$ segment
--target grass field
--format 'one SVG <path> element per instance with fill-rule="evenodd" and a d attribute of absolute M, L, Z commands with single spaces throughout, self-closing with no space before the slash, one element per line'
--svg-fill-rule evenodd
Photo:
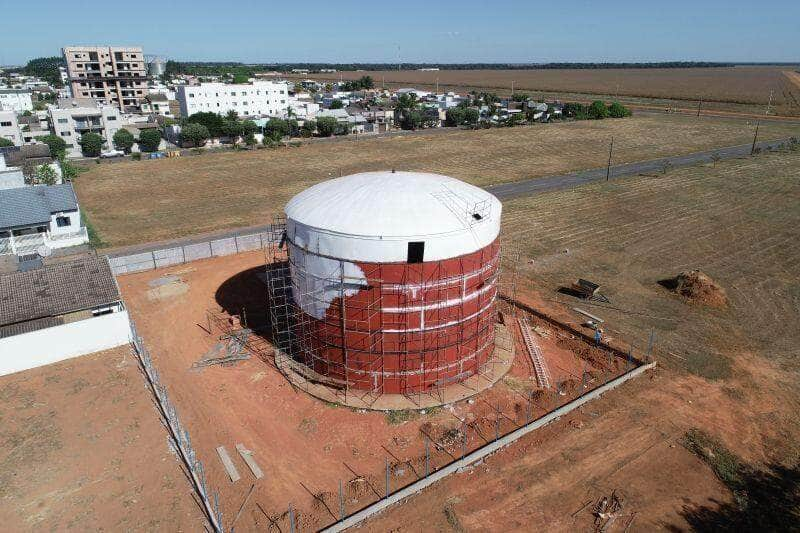
<path fill-rule="evenodd" d="M 585 99 L 592 94 L 608 98 L 617 97 L 628 103 L 667 105 L 672 101 L 685 105 L 695 105 L 700 97 L 704 100 L 707 108 L 763 113 L 772 93 L 773 111 L 781 114 L 800 115 L 800 88 L 789 78 L 796 69 L 784 66 L 741 66 L 725 68 L 640 69 L 480 70 L 343 72 L 293 76 L 300 79 L 309 77 L 326 80 L 353 79 L 370 74 L 378 85 L 385 84 L 390 87 L 411 86 L 435 88 L 438 80 L 440 90 L 488 90 L 506 94 L 510 93 L 513 80 L 515 91 L 534 93 L 540 97 Z"/>
<path fill-rule="evenodd" d="M 575 300 L 555 291 L 580 276 L 600 283 L 612 303 L 591 305 L 592 312 L 611 321 L 615 329 L 640 348 L 645 345 L 650 328 L 655 329 L 664 361 L 710 379 L 727 378 L 730 372 L 730 354 L 748 351 L 796 367 L 800 343 L 797 318 L 800 313 L 800 280 L 797 269 L 800 253 L 796 230 L 800 223 L 800 152 L 765 155 L 678 170 L 656 177 L 638 177 L 506 202 L 504 216 L 504 232 L 522 247 L 523 256 L 535 260 L 523 268 L 532 285 L 555 299 L 574 305 Z M 689 305 L 660 286 L 657 282 L 689 269 L 701 269 L 726 288 L 731 306 L 722 310 Z"/>
<path fill-rule="evenodd" d="M 292 195 L 323 179 L 361 171 L 387 169 L 429 171 L 447 174 L 480 185 L 492 184 L 604 166 L 607 160 L 609 140 L 614 137 L 614 163 L 622 163 L 745 143 L 752 139 L 753 125 L 742 121 L 678 116 L 648 117 L 621 120 L 585 121 L 493 130 L 437 132 L 399 137 L 310 144 L 297 148 L 222 153 L 173 159 L 94 165 L 75 182 L 80 203 L 101 239 L 108 246 L 123 246 L 243 226 L 269 223 Z M 796 124 L 762 124 L 758 138 L 767 139 L 800 134 Z"/>

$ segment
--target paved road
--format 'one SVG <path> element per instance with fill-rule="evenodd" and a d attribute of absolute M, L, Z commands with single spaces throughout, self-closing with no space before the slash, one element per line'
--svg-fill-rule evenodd
<path fill-rule="evenodd" d="M 516 182 L 506 183 L 486 187 L 486 189 L 502 200 L 546 192 L 571 188 L 593 182 L 606 180 L 607 169 L 604 167 L 559 175 L 532 178 Z M 718 154 L 721 160 L 737 158 L 750 155 L 753 146 L 749 144 L 725 147 L 707 151 L 667 157 L 651 160 L 611 166 L 610 178 L 615 179 L 633 175 L 658 173 L 663 172 L 664 166 L 682 167 L 711 162 L 714 154 Z M 777 140 L 760 142 L 755 145 L 762 150 L 768 150 L 788 141 L 787 138 Z"/>

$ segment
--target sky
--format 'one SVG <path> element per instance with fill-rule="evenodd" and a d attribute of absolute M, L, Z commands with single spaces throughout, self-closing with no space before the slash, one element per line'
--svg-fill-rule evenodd
<path fill-rule="evenodd" d="M 286 2 L 239 0 L 174 0 L 122 2 L 38 0 L 34 3 L 0 0 L 0 64 L 23 64 L 32 57 L 59 55 L 62 45 L 141 45 L 146 54 L 162 55 L 177 60 L 268 62 L 397 62 L 461 63 L 482 62 L 634 62 L 643 61 L 800 62 L 800 0 L 758 2 L 733 0 L 651 2 L 641 1 L 575 2 L 440 0 L 351 1 L 341 0 Z"/>

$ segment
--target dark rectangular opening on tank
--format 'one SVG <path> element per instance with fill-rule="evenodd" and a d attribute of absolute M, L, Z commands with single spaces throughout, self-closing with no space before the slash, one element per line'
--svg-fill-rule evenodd
<path fill-rule="evenodd" d="M 474 220 L 478 221 L 482 219 L 482 216 L 478 213 L 473 213 L 472 217 L 473 217 Z"/>
<path fill-rule="evenodd" d="M 418 241 L 414 242 L 408 242 L 408 246 L 407 263 L 422 263 L 424 258 L 424 241 Z"/>

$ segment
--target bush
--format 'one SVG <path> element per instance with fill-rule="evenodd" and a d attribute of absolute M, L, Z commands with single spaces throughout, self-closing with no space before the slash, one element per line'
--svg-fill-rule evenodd
<path fill-rule="evenodd" d="M 308 138 L 313 136 L 316 130 L 317 125 L 314 120 L 306 120 L 300 130 L 300 134 L 304 137 Z"/>
<path fill-rule="evenodd" d="M 0 137 L 0 147 L 9 147 L 14 146 L 14 143 L 8 139 L 3 137 Z"/>
<path fill-rule="evenodd" d="M 136 152 L 132 154 L 131 153 L 131 158 L 134 160 L 138 161 L 141 160 L 141 154 L 140 152 Z"/>
<path fill-rule="evenodd" d="M 81 147 L 83 155 L 90 157 L 98 157 L 101 153 L 104 140 L 99 134 L 90 132 L 82 134 L 79 144 Z"/>
<path fill-rule="evenodd" d="M 317 131 L 321 137 L 330 137 L 336 130 L 337 120 L 333 117 L 322 117 L 317 120 Z"/>
<path fill-rule="evenodd" d="M 586 107 L 580 103 L 565 103 L 562 110 L 562 113 L 564 117 L 574 118 L 578 120 L 582 120 L 588 118 Z"/>
<path fill-rule="evenodd" d="M 244 144 L 251 147 L 256 145 L 257 143 L 254 133 L 250 132 L 247 132 L 244 137 Z"/>
<path fill-rule="evenodd" d="M 446 110 L 446 114 L 445 125 L 449 127 L 455 127 L 464 124 L 466 121 L 466 108 L 458 107 L 454 107 Z"/>
<path fill-rule="evenodd" d="M 57 174 L 55 170 L 48 164 L 44 164 L 37 167 L 34 174 L 34 178 L 35 182 L 39 184 L 50 185 L 54 185 L 57 178 Z"/>
<path fill-rule="evenodd" d="M 130 150 L 135 142 L 135 138 L 128 130 L 124 129 L 120 129 L 114 133 L 113 138 L 113 143 L 115 148 L 122 151 L 127 154 Z"/>
<path fill-rule="evenodd" d="M 342 101 L 338 99 L 335 99 L 331 101 L 330 109 L 342 109 L 344 106 Z"/>
<path fill-rule="evenodd" d="M 200 112 L 191 115 L 184 121 L 184 125 L 187 123 L 195 123 L 204 125 L 208 129 L 210 137 L 211 138 L 219 137 L 223 135 L 223 131 L 224 119 L 215 113 L 211 112 Z"/>
<path fill-rule="evenodd" d="M 149 129 L 141 132 L 138 142 L 140 149 L 144 152 L 154 152 L 158 150 L 161 140 L 161 134 L 159 130 L 155 129 Z"/>
<path fill-rule="evenodd" d="M 597 120 L 603 119 L 609 117 L 609 109 L 601 100 L 597 100 L 592 102 L 588 109 L 587 113 L 589 118 Z"/>
<path fill-rule="evenodd" d="M 202 124 L 196 123 L 188 123 L 181 129 L 180 138 L 182 144 L 189 143 L 196 147 L 203 146 L 210 136 L 208 128 Z"/>
<path fill-rule="evenodd" d="M 290 131 L 290 127 L 288 122 L 279 118 L 271 118 L 264 127 L 264 135 L 276 141 L 280 140 L 284 137 L 289 135 Z"/>
<path fill-rule="evenodd" d="M 611 118 L 623 118 L 631 116 L 632 112 L 627 108 L 618 102 L 613 102 L 608 108 L 608 113 Z"/>
<path fill-rule="evenodd" d="M 59 136 L 52 134 L 41 136 L 36 139 L 48 145 L 52 157 L 56 158 L 60 157 L 66 153 L 66 142 Z"/>

